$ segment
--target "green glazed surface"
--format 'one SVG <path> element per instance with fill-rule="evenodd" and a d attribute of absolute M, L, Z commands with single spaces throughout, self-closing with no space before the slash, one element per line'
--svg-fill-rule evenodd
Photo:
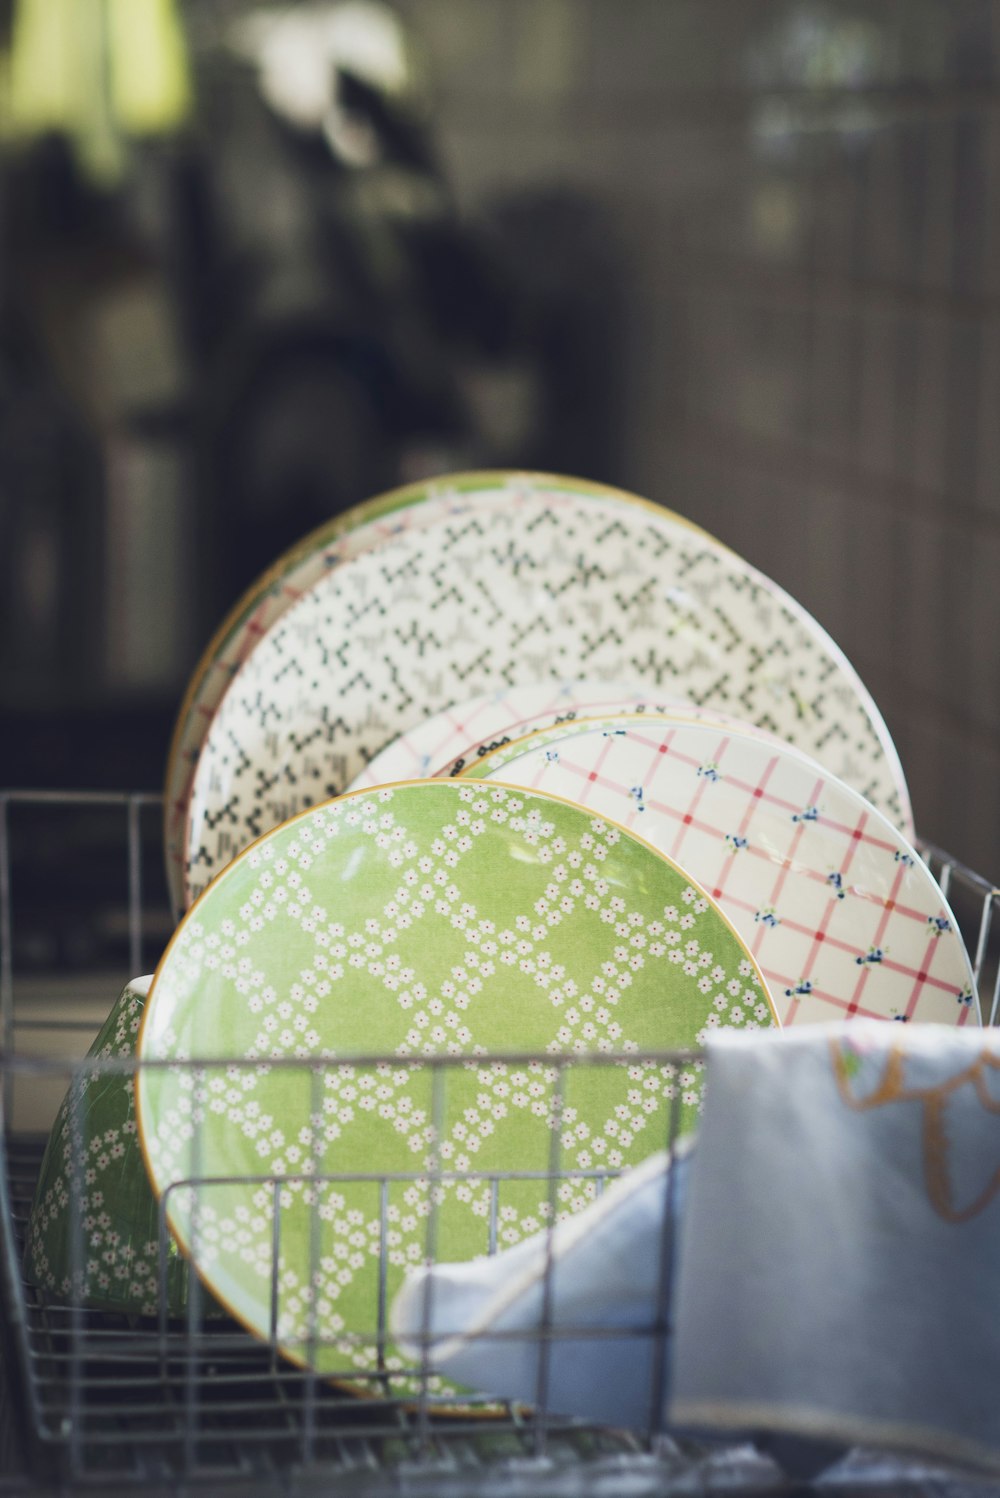
<path fill-rule="evenodd" d="M 429 1257 L 460 1261 L 517 1242 L 593 1200 L 598 1184 L 585 1173 L 625 1169 L 665 1144 L 674 1112 L 683 1130 L 696 1122 L 701 1096 L 700 1066 L 676 1067 L 641 1059 L 644 1052 L 696 1045 L 711 1013 L 724 1021 L 730 1005 L 771 1025 L 757 970 L 727 920 L 687 876 L 640 839 L 570 803 L 509 787 L 434 780 L 361 791 L 313 809 L 268 835 L 232 863 L 188 913 L 156 974 L 139 1043 L 140 1059 L 206 1063 L 143 1070 L 137 1091 L 141 1136 L 154 1186 L 168 1195 L 169 1223 L 211 1289 L 242 1322 L 294 1358 L 327 1374 L 389 1375 L 397 1390 L 409 1388 L 400 1358 L 379 1330 L 406 1270 Z M 559 1081 L 547 1055 L 603 1052 L 635 1056 L 619 1064 L 571 1066 Z M 541 1178 L 490 1183 L 500 1172 L 549 1172 L 567 1173 L 556 1187 Z M 471 1059 L 437 1071 L 424 1058 L 441 1054 Z M 525 1061 L 490 1062 L 490 1055 L 513 1053 Z"/>
<path fill-rule="evenodd" d="M 137 1136 L 132 1074 L 110 1070 L 76 1077 L 63 1100 L 47 1144 L 29 1221 L 25 1255 L 25 1274 L 46 1299 L 129 1313 L 156 1314 L 160 1303 L 160 1251 L 158 1206 L 149 1184 Z M 88 1053 L 90 1058 L 127 1060 L 133 1056 L 149 978 L 129 983 L 117 1000 Z M 165 1235 L 167 1308 L 170 1314 L 181 1314 L 187 1301 L 188 1268 L 169 1235 Z M 73 1244 L 73 1227 L 80 1220 L 79 1246 Z"/>

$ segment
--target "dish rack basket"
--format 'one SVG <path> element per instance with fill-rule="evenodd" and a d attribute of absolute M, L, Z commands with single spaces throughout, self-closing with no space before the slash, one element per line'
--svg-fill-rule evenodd
<path fill-rule="evenodd" d="M 661 1431 L 663 1358 L 654 1356 L 648 1428 L 627 1432 L 559 1417 L 547 1407 L 547 1349 L 553 1335 L 544 1310 L 539 1335 L 537 1395 L 530 1408 L 471 1402 L 461 1410 L 428 1389 L 426 1366 L 412 1368 L 420 1392 L 396 1396 L 377 1371 L 364 1398 L 294 1365 L 228 1318 L 207 1316 L 205 1294 L 192 1292 L 183 1318 L 133 1316 L 44 1302 L 22 1272 L 25 1231 L 48 1128 L 67 1086 L 86 1071 L 80 1060 L 125 981 L 153 966 L 172 930 L 162 874 L 161 797 L 151 793 L 7 792 L 0 801 L 0 1492 L 95 1491 L 286 1493 L 450 1495 L 650 1495 L 671 1492 L 776 1492 L 787 1487 L 775 1462 L 750 1446 L 728 1449 L 676 1442 Z M 973 959 L 985 1022 L 996 1023 L 1000 1000 L 1000 923 L 995 918 L 1000 892 L 991 882 L 926 843 L 920 847 L 951 903 Z M 662 1350 L 671 1323 L 667 1291 L 652 1323 L 636 1332 Z M 487 1251 L 497 1247 L 498 1201 L 506 1176 L 491 1177 Z M 670 1191 L 666 1191 L 662 1240 L 665 1272 L 672 1250 L 674 1226 Z M 691 1064 L 692 1052 L 628 1057 L 630 1063 Z M 378 1339 L 384 1339 L 386 1295 L 380 1295 Z M 554 1206 L 559 1176 L 554 1169 L 545 1187 Z M 452 1061 L 434 1072 L 443 1092 Z M 554 1059 L 557 1073 L 581 1062 Z M 677 1114 L 663 1145 L 673 1148 Z M 433 1212 L 427 1250 L 433 1256 Z M 596 1171 L 598 1193 L 608 1177 Z"/>

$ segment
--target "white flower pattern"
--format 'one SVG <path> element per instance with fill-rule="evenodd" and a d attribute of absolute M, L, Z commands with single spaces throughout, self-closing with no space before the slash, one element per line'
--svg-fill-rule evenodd
<path fill-rule="evenodd" d="M 75 1079 L 62 1103 L 49 1138 L 28 1223 L 25 1253 L 25 1275 L 47 1299 L 70 1300 L 104 1309 L 156 1315 L 161 1303 L 161 1262 L 168 1310 L 179 1315 L 187 1303 L 188 1267 L 167 1233 L 161 1254 L 158 1208 L 148 1181 L 137 1138 L 133 1078 L 127 1070 L 108 1070 Z M 100 1060 L 133 1058 L 145 997 L 145 986 L 127 985 L 87 1054 Z M 82 1230 L 79 1250 L 71 1241 L 78 1215 Z"/>
<path fill-rule="evenodd" d="M 139 1105 L 152 1173 L 160 1188 L 194 1177 L 257 1175 L 258 1183 L 173 1188 L 170 1220 L 222 1302 L 267 1336 L 277 1208 L 279 1215 L 277 1338 L 288 1353 L 327 1372 L 375 1369 L 380 1225 L 387 1211 L 387 1292 L 427 1254 L 432 1203 L 437 1254 L 465 1258 L 484 1251 L 499 1191 L 498 1242 L 512 1245 L 547 1218 L 580 1210 L 597 1192 L 584 1170 L 625 1168 L 663 1145 L 678 1106 L 682 1128 L 692 1125 L 701 1102 L 701 1064 L 684 1073 L 681 1095 L 673 1068 L 648 1062 L 560 1069 L 543 1054 L 629 1053 L 694 1043 L 710 1016 L 725 1022 L 730 996 L 758 986 L 755 969 L 730 927 L 678 870 L 610 823 L 539 795 L 446 780 L 360 793 L 318 808 L 259 843 L 236 862 L 183 924 L 153 988 L 142 1059 L 243 1055 L 248 1064 L 227 1068 L 224 1111 L 213 1111 L 219 1067 L 151 1070 L 141 1077 Z M 656 956 L 656 938 L 683 923 L 689 973 Z M 547 1172 L 556 1149 L 564 1178 L 554 1197 L 538 1179 L 490 1183 L 499 1171 Z M 425 1066 L 424 1056 L 467 1058 L 446 1073 Z M 511 1067 L 489 1053 L 532 1052 L 535 1059 Z M 368 1064 L 357 1058 L 388 1049 L 398 1058 Z M 320 1068 L 288 1067 L 296 1058 L 325 1060 Z M 264 892 L 276 913 L 261 922 Z"/>

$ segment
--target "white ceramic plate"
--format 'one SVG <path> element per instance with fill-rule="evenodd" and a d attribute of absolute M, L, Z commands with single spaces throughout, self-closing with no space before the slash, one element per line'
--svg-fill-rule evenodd
<path fill-rule="evenodd" d="M 426 501 L 433 496 L 426 486 L 409 486 L 354 507 L 298 543 L 253 584 L 230 611 L 205 650 L 190 678 L 176 721 L 168 757 L 164 789 L 164 841 L 168 889 L 175 914 L 184 906 L 184 831 L 194 770 L 217 705 L 244 660 L 271 626 L 325 574 L 387 538 L 420 523 Z"/>
<path fill-rule="evenodd" d="M 509 474 L 474 472 L 406 485 L 352 507 L 297 542 L 251 585 L 227 614 L 194 668 L 179 710 L 168 755 L 164 792 L 164 840 L 168 887 L 175 914 L 185 902 L 184 869 L 184 833 L 194 769 L 216 709 L 235 674 L 261 638 L 305 592 L 329 572 L 395 534 L 435 522 L 444 514 L 461 512 L 481 494 L 492 495 L 511 478 Z M 639 506 L 649 503 L 609 487 L 574 480 L 569 487 L 581 497 L 591 494 Z M 690 522 L 665 510 L 661 512 L 681 526 L 704 535 Z M 395 779 L 424 772 L 409 768 L 381 779 Z"/>
<path fill-rule="evenodd" d="M 759 961 L 783 1026 L 861 1017 L 960 1025 L 980 1022 L 972 971 L 963 941 L 942 892 L 912 846 L 862 796 L 789 747 L 702 723 L 670 724 L 649 720 L 587 731 L 575 723 L 558 739 L 552 731 L 511 746 L 465 771 L 467 778 L 491 778 L 564 796 L 637 831 L 690 872 L 720 904 Z"/>
<path fill-rule="evenodd" d="M 192 898 L 247 843 L 300 809 L 341 791 L 385 744 L 432 713 L 482 692 L 525 682 L 578 677 L 637 682 L 746 719 L 800 745 L 908 826 L 909 810 L 898 760 L 876 706 L 833 642 L 797 604 L 722 546 L 651 508 L 575 492 L 570 481 L 521 478 L 479 495 L 471 511 L 393 538 L 328 574 L 272 628 L 237 672 L 213 719 L 193 779 L 185 838 L 187 897 Z"/>
<path fill-rule="evenodd" d="M 785 742 L 770 732 L 716 710 L 703 708 L 678 700 L 677 704 L 638 704 L 634 709 L 626 707 L 603 716 L 586 714 L 521 732 L 516 738 L 512 734 L 504 744 L 482 746 L 482 752 L 470 752 L 457 757 L 438 772 L 439 777 L 456 777 L 465 774 L 481 774 L 485 771 L 474 769 L 477 765 L 493 771 L 525 751 L 576 734 L 596 731 L 615 733 L 641 721 L 665 723 L 705 722 L 733 729 L 781 746 Z"/>
<path fill-rule="evenodd" d="M 458 774 L 466 764 L 495 752 L 514 739 L 570 721 L 620 710 L 643 713 L 693 709 L 685 699 L 664 697 L 652 701 L 647 688 L 633 684 L 572 680 L 561 682 L 544 681 L 485 694 L 432 715 L 392 740 L 359 774 L 349 789 L 388 783 L 396 780 Z"/>

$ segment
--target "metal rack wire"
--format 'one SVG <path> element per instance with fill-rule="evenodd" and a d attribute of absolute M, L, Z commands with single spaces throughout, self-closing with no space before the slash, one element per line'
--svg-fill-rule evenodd
<path fill-rule="evenodd" d="M 780 1492 L 784 1481 L 773 1463 L 746 1447 L 740 1454 L 675 1444 L 652 1422 L 644 1432 L 622 1432 L 560 1418 L 549 1410 L 542 1353 L 536 1401 L 529 1410 L 470 1399 L 459 1416 L 454 1400 L 429 1393 L 427 1366 L 412 1368 L 421 1392 L 398 1395 L 381 1372 L 372 1373 L 366 1399 L 283 1359 L 274 1325 L 269 1342 L 255 1339 L 228 1317 L 208 1315 L 207 1297 L 194 1286 L 183 1318 L 128 1315 L 45 1302 L 21 1271 L 25 1233 L 51 1112 L 71 1079 L 134 1063 L 79 1060 L 108 1007 L 117 977 L 137 975 L 170 931 L 165 892 L 159 885 L 159 798 L 151 793 L 0 793 L 0 1090 L 0 1247 L 4 1304 L 0 1371 L 0 1494 L 55 1480 L 80 1490 L 209 1491 L 319 1491 L 352 1494 L 584 1494 L 689 1491 Z M 1000 890 L 934 847 L 922 851 L 951 900 L 973 959 L 985 1017 L 995 1023 L 1000 997 L 996 911 Z M 63 952 L 56 932 L 61 908 L 44 864 L 48 847 L 63 853 L 72 842 L 82 867 L 104 867 L 109 877 L 93 879 L 63 907 L 66 921 L 79 921 L 81 898 L 102 938 L 87 954 L 87 973 L 73 967 L 74 948 Z M 498 1202 L 505 1177 L 490 1178 L 492 1206 L 484 1249 L 495 1251 Z M 666 1300 L 652 1324 L 636 1334 L 664 1341 L 670 1325 Z M 664 1253 L 669 1256 L 674 1224 L 669 1193 L 664 1207 Z M 444 1088 L 453 1059 L 442 1058 L 434 1073 Z M 75 842 L 83 823 L 100 856 Z M 679 1065 L 691 1057 L 675 1054 L 643 1059 Z M 385 1338 L 383 1295 L 375 1338 Z M 163 1263 L 168 1230 L 161 1214 Z M 556 1069 L 587 1062 L 565 1058 Z M 651 1411 L 663 1404 L 651 1390 Z"/>

